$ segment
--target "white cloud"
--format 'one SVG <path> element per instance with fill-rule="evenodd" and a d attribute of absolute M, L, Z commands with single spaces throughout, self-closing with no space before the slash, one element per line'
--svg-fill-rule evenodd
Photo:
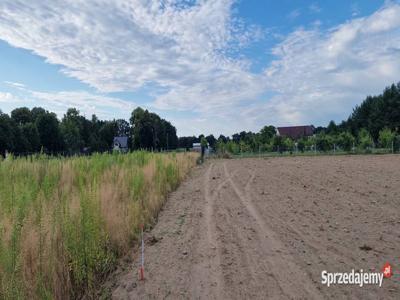
<path fill-rule="evenodd" d="M 287 16 L 290 20 L 294 20 L 295 19 L 301 15 L 301 13 L 300 9 L 294 9 L 296 10 L 292 10 Z"/>
<path fill-rule="evenodd" d="M 314 3 L 310 5 L 309 8 L 310 12 L 315 13 L 319 13 L 321 12 L 321 8 L 320 7 L 317 3 Z"/>
<path fill-rule="evenodd" d="M 4 81 L 4 83 L 15 88 L 22 89 L 24 89 L 26 86 L 23 84 L 18 82 Z"/>
<path fill-rule="evenodd" d="M 133 109 L 136 107 L 136 104 L 130 101 L 125 101 L 120 99 L 99 94 L 96 94 L 85 91 L 70 91 L 48 92 L 32 90 L 27 88 L 21 89 L 22 84 L 13 85 L 15 92 L 0 92 L 0 102 L 3 102 L 8 107 L 10 112 L 15 107 L 14 103 L 18 102 L 18 105 L 31 107 L 40 106 L 57 114 L 59 118 L 62 118 L 68 108 L 76 108 L 84 115 L 89 118 L 90 118 L 92 114 L 95 114 L 102 119 L 112 119 L 121 116 L 128 118 Z"/>
<path fill-rule="evenodd" d="M 205 75 L 213 74 L 216 69 L 229 69 L 234 66 L 222 53 L 234 44 L 243 43 L 247 33 L 243 28 L 237 33 L 231 13 L 232 0 L 200 1 L 195 5 L 184 5 L 185 1 L 143 1 L 139 0 L 97 1 L 90 0 L 70 1 L 26 1 L 4 0 L 0 6 L 0 37 L 15 46 L 29 49 L 37 54 L 46 58 L 48 62 L 64 66 L 63 72 L 105 92 L 127 90 L 133 90 L 149 82 L 168 87 L 184 86 L 195 81 L 204 80 Z"/>
<path fill-rule="evenodd" d="M 233 11 L 233 0 L 205 0 L 187 4 L 191 1 L 100 0 L 32 1 L 2 0 L 0 4 L 0 38 L 14 46 L 28 49 L 45 58 L 49 63 L 61 65 L 64 73 L 96 88 L 101 94 L 95 94 L 81 91 L 50 93 L 31 91 L 30 96 L 40 103 L 59 108 L 64 112 L 67 107 L 76 106 L 90 116 L 91 112 L 110 117 L 110 111 L 124 113 L 134 107 L 132 103 L 103 95 L 106 91 L 134 91 L 146 85 L 155 86 L 154 100 L 150 107 L 160 110 L 189 111 L 195 114 L 196 118 L 175 118 L 179 134 L 206 133 L 232 133 L 239 130 L 257 130 L 265 124 L 281 125 L 286 124 L 311 123 L 324 124 L 331 118 L 338 120 L 347 116 L 354 104 L 358 103 L 368 94 L 378 93 L 387 85 L 400 79 L 400 6 L 391 2 L 367 18 L 355 19 L 328 30 L 323 30 L 316 24 L 310 29 L 298 29 L 287 36 L 271 50 L 276 59 L 262 72 L 257 74 L 250 71 L 251 59 L 241 57 L 241 48 L 264 37 L 266 31 L 256 26 L 247 24 L 236 17 Z M 317 6 L 309 6 L 310 10 L 317 12 Z M 291 16 L 295 18 L 301 12 L 297 10 Z"/>
<path fill-rule="evenodd" d="M 326 31 L 315 29 L 309 30 L 299 29 L 292 33 L 281 43 L 272 50 L 277 59 L 265 71 L 269 88 L 279 93 L 275 96 L 262 108 L 258 106 L 253 109 L 258 111 L 262 110 L 279 124 L 288 124 L 317 122 L 321 124 L 327 124 L 327 118 L 339 120 L 348 116 L 352 108 L 369 94 L 380 93 L 384 87 L 400 79 L 400 5 L 393 4 L 384 7 L 368 17 L 356 19 Z"/>
<path fill-rule="evenodd" d="M 351 9 L 352 17 L 356 17 L 360 14 L 360 10 L 357 3 L 352 3 L 351 5 Z"/>
<path fill-rule="evenodd" d="M 90 118 L 91 114 L 95 114 L 102 119 L 108 119 L 116 117 L 109 114 L 111 111 L 112 114 L 128 116 L 136 106 L 132 101 L 126 101 L 116 98 L 90 93 L 86 91 L 72 91 L 48 92 L 30 91 L 30 97 L 35 100 L 36 103 L 41 103 L 47 107 L 52 107 L 50 110 L 55 111 L 60 118 L 65 113 L 68 108 L 75 107 L 83 114 Z"/>
<path fill-rule="evenodd" d="M 8 92 L 0 92 L 0 103 L 11 103 L 11 102 L 15 103 L 16 102 L 20 102 L 20 99 L 15 96 L 12 94 Z"/>

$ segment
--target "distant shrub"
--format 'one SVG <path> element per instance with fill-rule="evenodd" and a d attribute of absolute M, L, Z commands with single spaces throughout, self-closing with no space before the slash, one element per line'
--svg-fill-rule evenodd
<path fill-rule="evenodd" d="M 227 159 L 231 159 L 232 157 L 232 155 L 228 153 L 224 153 L 222 156 L 222 158 Z"/>
<path fill-rule="evenodd" d="M 363 129 L 365 128 L 361 129 L 358 135 L 358 141 L 359 147 L 363 150 L 370 150 L 370 149 L 373 145 L 373 141 L 371 136 L 369 132 L 365 129 Z"/>

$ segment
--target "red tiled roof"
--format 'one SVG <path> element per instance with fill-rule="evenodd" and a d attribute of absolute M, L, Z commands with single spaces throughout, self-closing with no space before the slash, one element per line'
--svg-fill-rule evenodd
<path fill-rule="evenodd" d="M 314 131 L 314 127 L 309 125 L 305 125 L 307 126 L 297 126 L 279 127 L 277 128 L 279 135 L 289 137 L 293 139 L 297 139 L 302 137 L 311 136 L 313 135 Z"/>

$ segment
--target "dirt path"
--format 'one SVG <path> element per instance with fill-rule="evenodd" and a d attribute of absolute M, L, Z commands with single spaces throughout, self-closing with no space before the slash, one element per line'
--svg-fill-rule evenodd
<path fill-rule="evenodd" d="M 192 174 L 168 200 L 154 229 L 146 235 L 147 240 L 145 253 L 146 261 L 145 270 L 146 282 L 137 281 L 137 255 L 132 264 L 115 274 L 113 281 L 112 298 L 117 299 L 308 299 L 334 298 L 398 298 L 400 294 L 400 276 L 385 280 L 383 287 L 369 286 L 362 288 L 351 286 L 335 286 L 328 288 L 320 283 L 322 270 L 351 272 L 351 268 L 369 270 L 380 269 L 386 261 L 390 261 L 394 268 L 399 268 L 400 238 L 400 158 L 396 156 L 367 156 L 363 157 L 336 157 L 221 160 L 210 161 L 194 170 Z M 359 248 L 364 245 L 371 246 L 371 251 L 364 251 Z"/>

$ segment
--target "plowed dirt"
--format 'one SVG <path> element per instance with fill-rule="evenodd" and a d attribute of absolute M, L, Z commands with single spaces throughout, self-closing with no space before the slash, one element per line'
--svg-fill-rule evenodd
<path fill-rule="evenodd" d="M 381 156 L 294 157 L 259 159 L 211 160 L 194 170 L 191 175 L 169 198 L 154 229 L 146 234 L 145 265 L 145 282 L 139 281 L 137 273 L 139 254 L 135 255 L 132 261 L 112 277 L 112 298 L 117 299 L 319 299 L 325 298 L 400 299 L 400 156 L 385 155 Z M 386 261 L 392 265 L 394 274 L 390 279 L 384 279 L 382 288 L 372 285 L 363 287 L 338 285 L 329 287 L 321 284 L 321 271 L 349 272 L 353 269 L 380 272 Z"/>

